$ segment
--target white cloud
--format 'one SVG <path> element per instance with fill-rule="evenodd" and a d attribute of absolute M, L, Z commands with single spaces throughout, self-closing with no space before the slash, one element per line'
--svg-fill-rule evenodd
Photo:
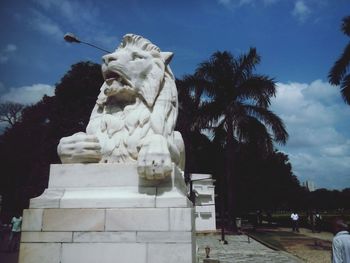
<path fill-rule="evenodd" d="M 350 140 L 347 140 L 344 144 L 332 145 L 328 147 L 324 147 L 323 151 L 322 152 L 325 156 L 336 157 L 341 157 L 345 155 L 346 156 L 350 156 Z"/>
<path fill-rule="evenodd" d="M 93 2 L 86 1 L 82 3 L 82 2 L 78 1 L 62 0 L 59 1 L 55 0 L 32 0 L 40 7 L 46 11 L 44 12 L 52 11 L 66 20 L 73 24 L 78 24 L 82 26 L 87 25 L 92 25 L 98 21 L 99 9 L 97 5 L 93 4 Z"/>
<path fill-rule="evenodd" d="M 297 2 L 296 0 L 292 13 L 292 15 L 298 19 L 298 21 L 302 23 L 303 22 L 308 18 L 311 13 L 311 12 L 310 8 L 306 5 L 304 0 L 298 0 Z"/>
<path fill-rule="evenodd" d="M 310 180 L 314 181 L 317 187 L 341 188 L 350 187 L 349 169 L 350 165 L 350 107 L 343 102 L 338 89 L 320 80 L 316 80 L 309 84 L 303 83 L 277 83 L 278 91 L 276 97 L 272 102 L 272 110 L 282 118 L 286 125 L 287 130 L 290 136 L 288 143 L 285 147 L 279 147 L 289 155 L 294 171 L 301 181 Z"/>
<path fill-rule="evenodd" d="M 31 0 L 37 4 L 32 10 L 32 15 L 30 22 L 33 28 L 45 34 L 52 36 L 61 41 L 65 32 L 62 29 L 62 20 L 65 23 L 67 28 L 77 34 L 78 37 L 85 41 L 100 45 L 107 48 L 108 47 L 117 45 L 118 37 L 107 35 L 107 30 L 110 26 L 104 23 L 104 19 L 100 17 L 100 10 L 98 5 L 91 1 L 82 2 L 78 1 L 60 0 L 62 1 L 50 0 Z"/>
<path fill-rule="evenodd" d="M 120 36 L 110 36 L 110 34 L 106 34 L 106 32 L 97 32 L 91 40 L 91 37 L 87 37 L 89 42 L 90 41 L 98 45 L 107 50 L 112 51 L 117 48 L 120 42 Z"/>
<path fill-rule="evenodd" d="M 33 104 L 41 100 L 44 95 L 51 96 L 55 95 L 54 94 L 54 87 L 46 84 L 34 84 L 30 86 L 25 86 L 17 88 L 11 88 L 8 92 L 0 96 L 0 101 L 10 101 L 19 103 L 24 104 Z"/>
<path fill-rule="evenodd" d="M 4 64 L 9 60 L 13 53 L 17 50 L 17 46 L 13 44 L 7 44 L 0 52 L 0 64 Z"/>
<path fill-rule="evenodd" d="M 17 46 L 13 44 L 8 44 L 5 49 L 4 51 L 7 52 L 13 52 L 17 50 Z"/>
<path fill-rule="evenodd" d="M 30 26 L 34 29 L 42 33 L 53 37 L 61 40 L 64 34 L 60 27 L 58 23 L 57 23 L 47 16 L 40 12 L 34 9 L 31 10 L 32 16 L 29 22 Z"/>

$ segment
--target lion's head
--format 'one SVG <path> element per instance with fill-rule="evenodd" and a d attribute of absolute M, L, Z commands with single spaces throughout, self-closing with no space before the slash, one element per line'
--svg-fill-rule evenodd
<path fill-rule="evenodd" d="M 119 47 L 112 53 L 103 56 L 102 72 L 104 77 L 106 86 L 104 92 L 107 97 L 112 96 L 118 97 L 122 100 L 132 100 L 134 97 L 139 96 L 144 99 L 148 106 L 152 107 L 155 101 L 156 96 L 159 94 L 159 89 L 164 81 L 165 71 L 173 77 L 173 76 L 168 66 L 173 54 L 169 52 L 161 52 L 159 48 L 143 37 L 131 34 L 124 35 L 124 37 Z"/>

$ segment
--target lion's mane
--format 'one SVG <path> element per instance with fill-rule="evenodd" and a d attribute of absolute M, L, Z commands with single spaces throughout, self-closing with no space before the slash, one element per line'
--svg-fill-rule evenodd
<path fill-rule="evenodd" d="M 164 136 L 167 140 L 169 147 L 178 150 L 174 130 L 178 112 L 177 105 L 178 104 L 177 93 L 174 76 L 169 66 L 164 62 L 165 69 L 163 78 L 160 83 L 155 83 L 151 78 L 147 78 L 138 92 L 135 102 L 125 106 L 118 98 L 118 96 L 106 98 L 104 103 L 97 102 L 91 115 L 89 124 L 87 128 L 87 134 L 95 134 L 101 143 L 102 158 L 100 162 L 118 162 L 122 163 L 136 161 L 142 142 L 148 135 L 157 134 Z M 118 49 L 134 46 L 148 52 L 152 52 L 152 56 L 160 56 L 161 50 L 147 39 L 136 35 L 126 34 Z M 98 101 L 105 96 L 106 83 L 101 86 L 101 91 Z M 178 163 L 180 160 L 172 160 Z"/>

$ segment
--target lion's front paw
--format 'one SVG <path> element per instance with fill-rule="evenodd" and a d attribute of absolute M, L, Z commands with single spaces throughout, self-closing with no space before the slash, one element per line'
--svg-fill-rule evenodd
<path fill-rule="evenodd" d="M 94 163 L 98 162 L 101 158 L 101 151 L 100 153 L 101 148 L 98 139 L 93 135 L 88 135 L 82 131 L 71 136 L 62 138 L 58 146 L 57 151 L 62 163 Z"/>
<path fill-rule="evenodd" d="M 163 179 L 166 177 L 171 175 L 172 169 L 172 162 L 170 154 L 167 143 L 164 137 L 159 135 L 155 135 L 145 143 L 143 145 L 139 153 L 138 160 L 138 172 L 140 176 L 150 180 L 156 180 Z"/>

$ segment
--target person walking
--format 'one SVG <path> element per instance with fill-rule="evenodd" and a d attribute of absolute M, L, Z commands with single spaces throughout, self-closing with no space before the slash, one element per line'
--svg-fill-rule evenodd
<path fill-rule="evenodd" d="M 316 231 L 316 212 L 314 211 L 312 211 L 310 215 L 310 223 L 312 231 L 312 233 L 315 233 Z"/>
<path fill-rule="evenodd" d="M 338 218 L 333 221 L 332 226 L 333 234 L 335 235 L 332 242 L 332 263 L 350 263 L 350 237 L 348 225 L 342 220 L 342 219 Z"/>
<path fill-rule="evenodd" d="M 299 214 L 298 216 L 297 212 L 293 211 L 290 217 L 291 217 L 292 223 L 292 231 L 295 232 L 299 232 Z"/>
<path fill-rule="evenodd" d="M 332 242 L 332 262 L 335 263 L 350 263 L 350 237 L 348 225 L 344 222 L 344 220 L 340 218 L 336 218 L 332 223 L 332 230 L 334 235 L 335 235 Z"/>
<path fill-rule="evenodd" d="M 18 214 L 17 214 L 12 218 L 11 223 L 11 231 L 9 239 L 9 244 L 8 248 L 9 252 L 13 252 L 18 250 L 19 248 L 20 237 L 22 221 L 22 217 Z"/>
<path fill-rule="evenodd" d="M 322 224 L 322 218 L 321 214 L 317 211 L 315 215 L 315 222 L 316 230 L 319 234 L 321 232 Z"/>

